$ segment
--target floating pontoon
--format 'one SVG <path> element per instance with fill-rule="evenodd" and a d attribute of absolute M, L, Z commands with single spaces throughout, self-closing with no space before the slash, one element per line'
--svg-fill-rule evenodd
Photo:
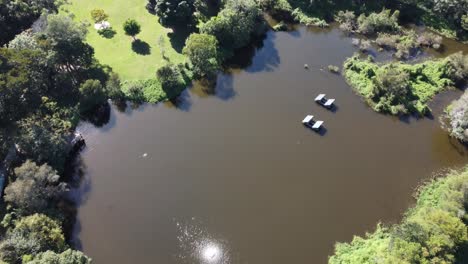
<path fill-rule="evenodd" d="M 335 99 L 328 99 L 326 98 L 326 94 L 320 94 L 315 98 L 315 102 L 316 102 L 325 107 L 330 109 L 331 108 L 332 108 L 335 101 Z"/>
<path fill-rule="evenodd" d="M 313 118 L 315 117 L 312 115 L 308 115 L 303 119 L 302 124 L 316 131 L 319 131 L 321 128 L 324 122 L 322 121 L 315 121 Z"/>

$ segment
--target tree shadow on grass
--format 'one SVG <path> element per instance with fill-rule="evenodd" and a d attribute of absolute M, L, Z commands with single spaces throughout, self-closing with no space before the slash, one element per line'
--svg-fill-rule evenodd
<path fill-rule="evenodd" d="M 102 29 L 98 31 L 98 34 L 105 38 L 109 39 L 113 38 L 116 34 L 117 33 L 114 29 L 110 28 L 106 28 L 108 29 Z"/>
<path fill-rule="evenodd" d="M 140 55 L 149 55 L 151 52 L 151 48 L 149 44 L 146 42 L 138 39 L 132 42 L 132 50 L 136 53 Z"/>
<path fill-rule="evenodd" d="M 185 27 L 173 27 L 173 32 L 169 33 L 168 34 L 171 44 L 174 50 L 175 50 L 179 53 L 181 53 L 185 44 L 186 40 L 193 31 L 192 29 Z"/>

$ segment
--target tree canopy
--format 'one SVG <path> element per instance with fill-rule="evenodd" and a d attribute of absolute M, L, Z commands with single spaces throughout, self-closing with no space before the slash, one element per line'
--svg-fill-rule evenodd
<path fill-rule="evenodd" d="M 206 34 L 199 34 L 195 33 L 190 35 L 186 42 L 183 53 L 187 55 L 193 67 L 192 69 L 194 74 L 199 77 L 212 77 L 216 74 L 220 67 L 220 55 L 218 49 L 218 43 L 217 39 L 213 36 Z"/>
<path fill-rule="evenodd" d="M 123 28 L 126 34 L 130 36 L 135 40 L 135 36 L 141 32 L 141 27 L 139 23 L 135 20 L 133 19 L 129 19 L 124 22 Z"/>

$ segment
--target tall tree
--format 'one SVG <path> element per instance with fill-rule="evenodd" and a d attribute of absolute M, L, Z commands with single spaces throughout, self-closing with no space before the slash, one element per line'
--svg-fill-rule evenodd
<path fill-rule="evenodd" d="M 194 74 L 199 77 L 205 77 L 212 78 L 216 74 L 220 67 L 220 56 L 218 50 L 218 41 L 214 36 L 206 34 L 197 34 L 195 33 L 190 35 L 182 52 L 187 55 L 192 64 Z"/>

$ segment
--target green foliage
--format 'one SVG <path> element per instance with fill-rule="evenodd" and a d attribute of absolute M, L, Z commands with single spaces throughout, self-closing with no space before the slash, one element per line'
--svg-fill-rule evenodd
<path fill-rule="evenodd" d="M 293 9 L 290 4 L 287 0 L 257 0 L 258 5 L 262 10 L 267 12 L 274 17 L 280 19 L 287 19 L 291 17 L 291 12 L 292 14 Z"/>
<path fill-rule="evenodd" d="M 131 36 L 135 41 L 135 36 L 141 32 L 141 27 L 139 23 L 135 20 L 133 19 L 129 19 L 124 22 L 123 28 L 125 32 L 125 34 Z"/>
<path fill-rule="evenodd" d="M 47 89 L 47 80 L 45 74 L 47 70 L 47 66 L 42 59 L 42 55 L 37 51 L 0 48 L 0 123 L 5 123 L 18 120 L 29 112 L 35 109 L 41 102 L 41 98 L 45 93 Z"/>
<path fill-rule="evenodd" d="M 194 0 L 156 0 L 155 2 L 154 10 L 160 19 L 161 24 L 166 26 L 171 25 L 186 25 L 192 23 L 193 17 L 195 11 Z"/>
<path fill-rule="evenodd" d="M 329 258 L 329 264 L 348 263 L 444 263 L 455 263 L 455 253 L 460 246 L 468 242 L 467 226 L 463 220 L 466 219 L 468 189 L 466 184 L 468 180 L 468 168 L 460 172 L 451 172 L 445 177 L 434 180 L 419 188 L 416 206 L 407 211 L 402 223 L 389 227 L 378 225 L 376 230 L 371 234 L 367 234 L 365 238 L 355 237 L 351 243 L 337 243 L 335 249 L 335 254 Z"/>
<path fill-rule="evenodd" d="M 155 103 L 172 99 L 179 95 L 187 86 L 192 77 L 192 73 L 181 66 L 183 65 L 177 65 L 169 64 L 168 67 L 159 68 L 158 78 L 154 78 L 145 80 L 129 81 L 122 82 L 122 90 L 128 100 L 138 103 L 146 102 Z"/>
<path fill-rule="evenodd" d="M 53 202 L 62 197 L 67 188 L 65 183 L 59 183 L 60 178 L 55 170 L 46 164 L 38 166 L 32 161 L 28 160 L 19 167 L 14 170 L 15 174 L 16 180 L 8 185 L 5 190 L 5 194 L 4 198 L 6 202 L 12 205 L 19 214 L 24 215 L 48 211 L 51 206 L 55 206 Z"/>
<path fill-rule="evenodd" d="M 184 86 L 185 84 L 183 77 L 179 69 L 176 65 L 172 64 L 168 64 L 158 69 L 156 73 L 157 77 L 159 80 L 161 84 L 163 90 L 167 91 L 174 90 L 180 88 L 180 86 Z"/>
<path fill-rule="evenodd" d="M 38 254 L 33 260 L 29 262 L 24 262 L 30 264 L 89 264 L 93 262 L 89 257 L 85 256 L 82 252 L 69 249 L 59 254 L 52 251 L 48 251 Z"/>
<path fill-rule="evenodd" d="M 221 10 L 217 16 L 212 18 L 200 27 L 201 33 L 212 35 L 216 37 L 221 48 L 230 51 L 243 47 L 249 44 L 256 30 L 256 27 L 261 20 L 261 14 L 259 8 L 254 0 L 241 0 L 237 1 L 228 1 L 225 7 Z"/>
<path fill-rule="evenodd" d="M 39 45 L 37 42 L 36 38 L 32 32 L 33 31 L 27 30 L 21 33 L 17 35 L 16 35 L 14 39 L 8 43 L 8 47 L 9 49 L 22 50 L 31 50 L 38 51 L 39 49 Z"/>
<path fill-rule="evenodd" d="M 17 34 L 29 28 L 36 19 L 45 11 L 52 12 L 56 10 L 59 3 L 59 1 L 51 0 L 19 0 L 13 1 L 7 0 L 9 1 L 0 1 L 0 46 L 2 46 L 10 41 Z"/>
<path fill-rule="evenodd" d="M 93 48 L 84 42 L 87 32 L 85 25 L 75 23 L 70 16 L 60 15 L 47 15 L 47 26 L 44 31 L 42 44 L 46 50 L 52 49 L 54 52 L 53 56 L 55 61 L 55 65 L 61 69 L 70 72 L 75 72 L 86 69 L 92 64 L 94 52 Z"/>
<path fill-rule="evenodd" d="M 384 9 L 379 13 L 372 13 L 367 16 L 362 14 L 357 18 L 358 30 L 360 33 L 368 35 L 377 33 L 378 32 L 397 32 L 401 29 L 398 23 L 399 11 L 395 11 L 392 15 L 391 10 Z"/>
<path fill-rule="evenodd" d="M 217 39 L 213 36 L 206 34 L 197 34 L 195 33 L 190 35 L 186 42 L 183 52 L 186 56 L 187 55 L 192 65 L 192 70 L 195 76 L 200 77 L 206 77 L 210 78 L 216 75 L 217 72 L 220 68 L 220 55 L 218 51 L 218 43 Z"/>
<path fill-rule="evenodd" d="M 345 61 L 344 68 L 344 74 L 346 79 L 349 83 L 360 95 L 364 97 L 371 107 L 375 110 L 379 112 L 395 114 L 416 113 L 423 115 L 429 111 L 427 104 L 433 97 L 434 95 L 447 88 L 455 85 L 457 80 L 452 72 L 450 64 L 451 58 L 428 61 L 416 64 L 391 63 L 389 64 L 379 65 L 368 60 L 362 60 L 355 56 Z"/>
<path fill-rule="evenodd" d="M 450 105 L 447 115 L 449 120 L 449 130 L 451 135 L 464 143 L 468 143 L 468 90 L 466 90 L 462 96 L 457 100 Z"/>
<path fill-rule="evenodd" d="M 44 251 L 50 250 L 56 252 L 61 252 L 66 248 L 65 239 L 59 223 L 42 214 L 35 214 L 20 219 L 15 223 L 15 227 L 7 232 L 5 238 L 0 245 L 0 259 L 9 263 L 21 263 L 22 257 L 25 255 L 30 255 L 34 256 Z"/>
<path fill-rule="evenodd" d="M 106 88 L 105 86 L 106 93 L 109 97 L 110 99 L 115 100 L 123 100 L 125 96 L 122 91 L 121 88 L 121 81 L 117 73 L 110 73 L 108 81 L 106 83 Z"/>
<path fill-rule="evenodd" d="M 464 15 L 463 15 L 461 19 L 461 27 L 464 29 L 462 30 L 468 31 L 468 14 Z"/>
<path fill-rule="evenodd" d="M 62 172 L 65 161 L 70 151 L 70 147 L 68 139 L 72 123 L 66 119 L 56 115 L 44 115 L 38 114 L 25 118 L 18 122 L 19 131 L 16 140 L 21 152 L 27 157 L 40 164 L 47 163 L 60 172 Z M 63 114 L 69 115 L 65 111 Z"/>
<path fill-rule="evenodd" d="M 103 9 L 93 9 L 90 13 L 92 18 L 95 23 L 99 23 L 100 22 L 105 21 L 107 20 L 109 16 L 107 15 Z"/>
<path fill-rule="evenodd" d="M 80 94 L 80 107 L 81 111 L 85 112 L 94 108 L 99 105 L 105 103 L 107 98 L 106 93 L 104 88 L 99 80 L 91 80 L 93 79 L 85 81 L 79 88 Z"/>

